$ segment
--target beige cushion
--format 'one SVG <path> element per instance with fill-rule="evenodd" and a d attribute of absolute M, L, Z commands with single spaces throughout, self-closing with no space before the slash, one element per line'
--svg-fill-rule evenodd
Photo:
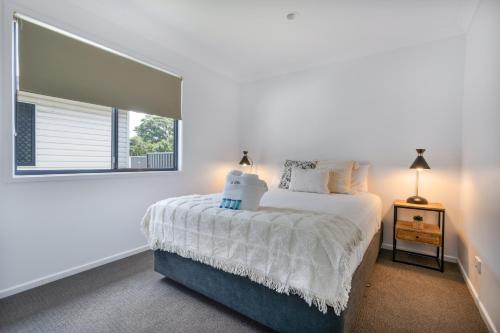
<path fill-rule="evenodd" d="M 352 194 L 351 183 L 352 173 L 355 166 L 355 161 L 349 160 L 351 161 L 318 161 L 316 169 L 323 170 L 328 170 L 330 174 L 329 179 L 328 187 L 331 193 L 337 193 Z"/>
<path fill-rule="evenodd" d="M 351 188 L 352 192 L 367 192 L 368 190 L 368 174 L 370 166 L 369 164 L 365 164 L 363 165 L 359 165 L 358 169 L 354 168 L 352 175 Z"/>

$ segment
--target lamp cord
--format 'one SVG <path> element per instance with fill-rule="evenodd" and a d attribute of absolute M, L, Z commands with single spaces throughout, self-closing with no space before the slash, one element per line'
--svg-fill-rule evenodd
<path fill-rule="evenodd" d="M 420 171 L 416 170 L 416 195 L 418 198 L 419 194 L 419 172 Z"/>

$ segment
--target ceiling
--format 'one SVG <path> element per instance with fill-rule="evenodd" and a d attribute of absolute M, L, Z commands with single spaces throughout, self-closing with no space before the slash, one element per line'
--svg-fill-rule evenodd
<path fill-rule="evenodd" d="M 477 0 L 302 0 L 108 0 L 93 0 L 81 1 L 73 0 L 74 4 L 127 28 L 132 29 L 192 60 L 238 81 L 249 81 L 299 70 L 335 61 L 376 53 L 464 34 L 467 30 L 477 4 Z M 291 22 L 284 16 L 292 10 L 300 14 Z"/>

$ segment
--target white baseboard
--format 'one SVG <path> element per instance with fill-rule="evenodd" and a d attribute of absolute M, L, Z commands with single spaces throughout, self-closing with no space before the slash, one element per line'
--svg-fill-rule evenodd
<path fill-rule="evenodd" d="M 444 260 L 447 262 L 450 262 L 455 263 L 458 261 L 457 257 L 445 254 L 444 256 Z M 391 250 L 392 252 L 393 248 L 393 245 L 389 243 L 383 243 L 382 246 L 383 249 Z M 412 249 L 407 248 L 398 246 L 399 249 L 405 250 L 409 250 L 411 251 Z M 422 251 L 423 254 L 434 255 L 436 254 L 434 253 L 433 253 Z"/>
<path fill-rule="evenodd" d="M 0 299 L 49 283 L 96 267 L 127 257 L 131 256 L 138 253 L 143 252 L 150 248 L 146 245 L 139 247 L 97 260 L 78 266 L 68 269 L 33 280 L 5 289 L 0 290 Z"/>
<path fill-rule="evenodd" d="M 493 322 L 486 309 L 482 303 L 476 290 L 471 281 L 466 273 L 461 261 L 457 259 L 457 262 L 459 269 L 474 300 L 485 323 L 486 323 L 488 330 L 492 333 L 499 333 L 495 326 Z"/>

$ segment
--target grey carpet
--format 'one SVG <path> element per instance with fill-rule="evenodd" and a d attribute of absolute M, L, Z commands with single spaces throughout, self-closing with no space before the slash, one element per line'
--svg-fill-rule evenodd
<path fill-rule="evenodd" d="M 370 287 L 365 289 L 364 299 L 357 318 L 353 328 L 353 333 L 401 332 L 410 333 L 429 332 L 458 333 L 487 333 L 488 331 L 484 323 L 456 264 L 446 263 L 444 273 L 414 266 L 392 262 L 392 251 L 383 250 L 370 278 Z"/>
<path fill-rule="evenodd" d="M 153 272 L 152 267 L 152 252 L 146 252 L 16 295 L 0 300 L 0 332 L 216 332 L 265 332 L 266 328 Z M 448 265 L 444 274 L 411 266 L 391 263 L 388 252 L 384 252 L 378 262 L 372 275 L 371 286 L 367 288 L 364 301 L 354 327 L 355 332 L 488 332 L 455 265 Z"/>

